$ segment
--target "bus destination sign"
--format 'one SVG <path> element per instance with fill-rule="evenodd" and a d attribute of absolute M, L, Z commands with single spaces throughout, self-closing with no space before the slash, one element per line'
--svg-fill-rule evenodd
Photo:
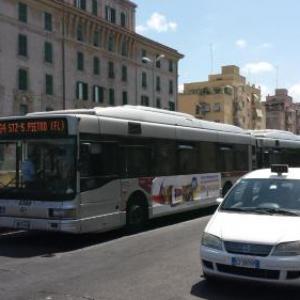
<path fill-rule="evenodd" d="M 43 137 L 60 136 L 64 136 L 68 134 L 67 120 L 63 118 L 52 118 L 50 119 L 18 119 L 14 120 L 0 121 L 0 138 L 12 138 L 16 137 L 20 138 L 35 137 Z"/>

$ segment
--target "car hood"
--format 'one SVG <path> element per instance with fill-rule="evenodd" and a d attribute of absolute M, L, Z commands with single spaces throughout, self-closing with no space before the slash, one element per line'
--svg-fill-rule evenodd
<path fill-rule="evenodd" d="M 235 241 L 252 243 L 271 244 L 276 244 L 284 242 L 295 241 L 300 240 L 300 217 L 269 215 L 263 215 L 243 213 L 222 212 L 218 211 L 214 215 L 207 226 L 205 232 L 215 235 L 226 241 Z"/>

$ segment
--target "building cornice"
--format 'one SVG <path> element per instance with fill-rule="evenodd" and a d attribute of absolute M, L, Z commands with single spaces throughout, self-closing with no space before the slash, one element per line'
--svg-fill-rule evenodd
<path fill-rule="evenodd" d="M 88 19 L 98 23 L 107 28 L 114 31 L 124 34 L 145 45 L 154 48 L 156 48 L 158 52 L 165 51 L 168 55 L 173 57 L 177 59 L 181 59 L 185 56 L 177 51 L 177 50 L 157 42 L 141 35 L 135 32 L 122 27 L 111 23 L 102 18 L 93 15 L 89 13 L 82 10 L 78 9 L 72 5 L 66 3 L 62 0 L 34 0 L 34 1 L 48 5 L 50 4 L 55 7 L 59 9 L 62 7 L 65 8 L 65 12 L 70 12 L 84 18 L 88 18 Z M 133 2 L 129 1 L 128 2 L 133 4 Z M 126 1 L 128 0 L 121 0 Z"/>

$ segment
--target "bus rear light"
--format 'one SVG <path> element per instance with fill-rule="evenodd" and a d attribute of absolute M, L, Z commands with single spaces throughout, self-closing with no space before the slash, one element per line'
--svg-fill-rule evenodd
<path fill-rule="evenodd" d="M 72 219 L 76 218 L 76 209 L 74 208 L 70 208 L 72 209 L 49 209 L 49 216 L 50 218 L 67 219 Z"/>

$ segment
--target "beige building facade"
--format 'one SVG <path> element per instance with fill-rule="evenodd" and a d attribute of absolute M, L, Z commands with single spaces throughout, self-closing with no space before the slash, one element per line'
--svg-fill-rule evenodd
<path fill-rule="evenodd" d="M 61 109 L 129 104 L 136 105 L 143 105 L 167 109 L 176 110 L 177 96 L 178 61 L 183 57 L 178 51 L 137 34 L 135 30 L 135 16 L 137 5 L 127 0 L 36 0 L 0 0 L 0 116 L 21 115 L 28 112 Z"/>
<path fill-rule="evenodd" d="M 299 103 L 294 103 L 292 97 L 288 93 L 288 89 L 276 89 L 274 95 L 268 95 L 266 99 L 266 121 L 268 129 L 273 129 L 284 130 L 292 132 L 296 134 L 300 134 L 300 108 Z"/>
<path fill-rule="evenodd" d="M 246 78 L 240 75 L 240 69 L 236 66 L 231 65 L 229 66 L 223 66 L 221 74 L 209 75 L 209 81 L 189 83 L 184 84 L 184 89 L 183 93 L 179 95 L 178 108 L 179 111 L 191 114 L 198 118 L 216 122 L 231 124 L 247 129 L 265 129 L 266 124 L 264 106 L 261 102 L 261 90 L 257 87 L 246 82 Z"/>

